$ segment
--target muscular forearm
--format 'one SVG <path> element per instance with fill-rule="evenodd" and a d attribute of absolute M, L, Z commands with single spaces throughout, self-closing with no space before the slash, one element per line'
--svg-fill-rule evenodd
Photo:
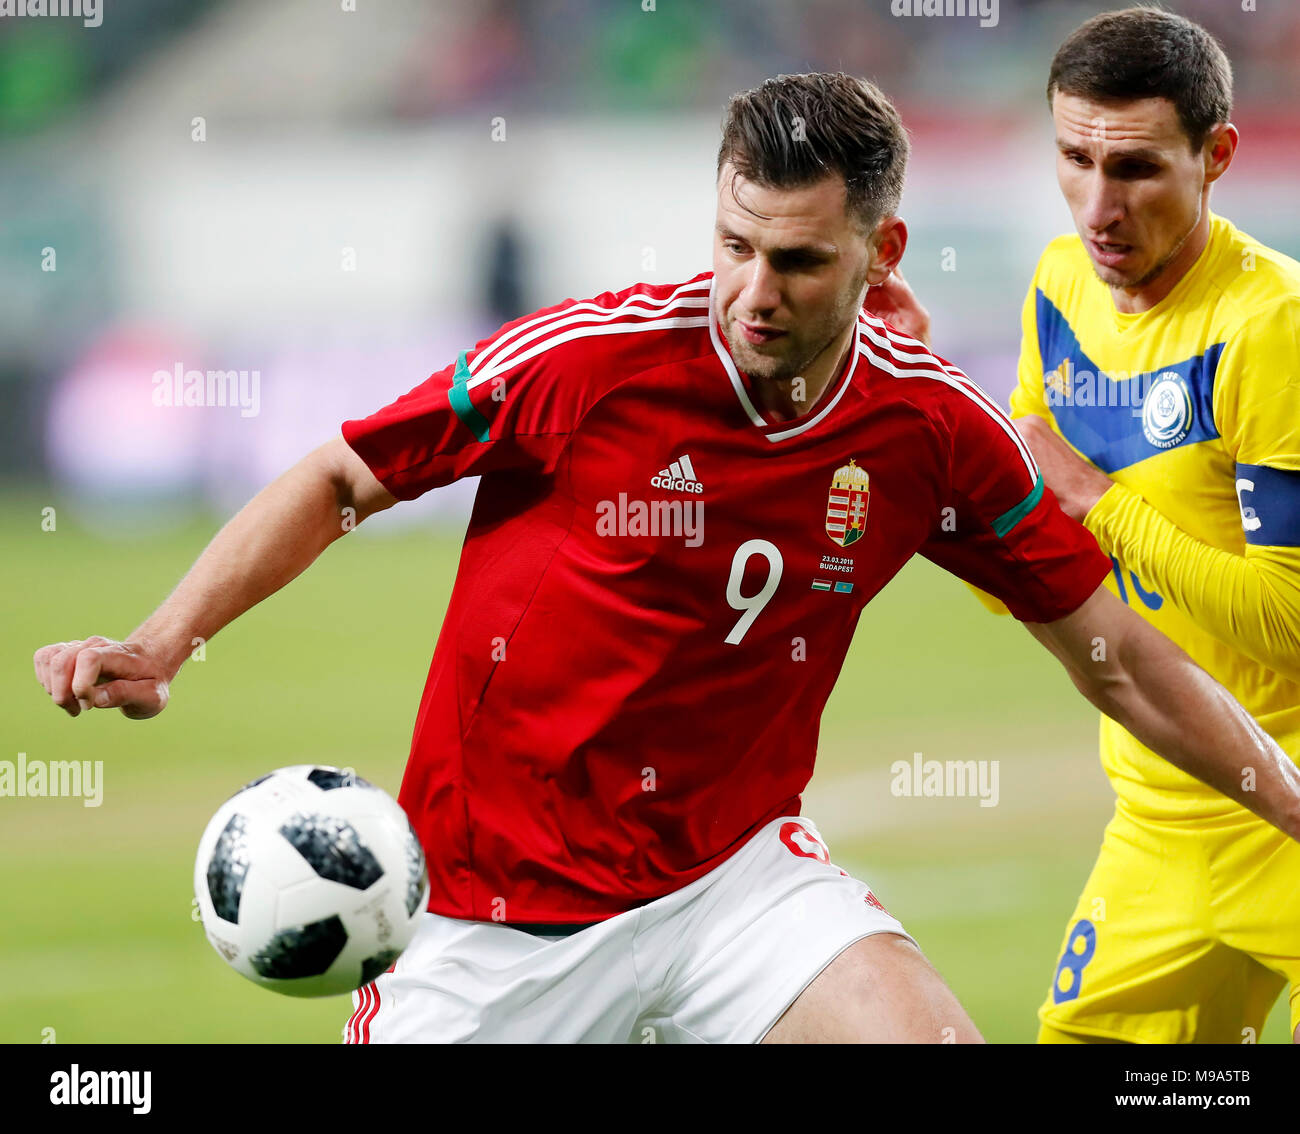
<path fill-rule="evenodd" d="M 1118 643 L 1117 654 L 1104 680 L 1078 683 L 1090 700 L 1144 744 L 1176 766 L 1234 800 L 1293 837 L 1300 840 L 1300 769 L 1226 690 L 1173 643 L 1143 623 L 1143 629 Z"/>
<path fill-rule="evenodd" d="M 1214 637 L 1292 680 L 1300 681 L 1300 584 L 1290 569 L 1259 558 L 1248 558 L 1209 546 L 1189 535 L 1131 490 L 1115 484 L 1089 512 L 1084 521 L 1104 551 L 1112 555 Z"/>
<path fill-rule="evenodd" d="M 163 664 L 169 678 L 175 675 L 192 650 L 194 638 L 208 640 L 230 622 L 295 578 L 330 544 L 364 516 L 357 515 L 352 490 L 332 459 L 338 448 L 332 443 L 311 453 L 259 493 L 220 530 L 170 596 L 133 634 L 130 640 L 145 643 Z"/>
<path fill-rule="evenodd" d="M 1225 688 L 1194 663 L 1186 653 L 1101 586 L 1077 611 L 1051 624 L 1024 624 L 1062 663 L 1076 685 L 1090 701 L 1161 757 L 1262 817 L 1293 838 L 1300 839 L 1300 770 Z"/>

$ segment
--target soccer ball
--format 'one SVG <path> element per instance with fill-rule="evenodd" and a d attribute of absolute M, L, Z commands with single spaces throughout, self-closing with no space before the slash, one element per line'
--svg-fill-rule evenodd
<path fill-rule="evenodd" d="M 308 997 L 346 994 L 368 983 L 389 968 L 412 939 L 430 896 L 422 846 L 403 811 L 388 794 L 345 769 L 299 764 L 276 770 L 246 785 L 218 809 L 200 839 L 195 868 L 195 892 L 205 932 L 212 946 L 237 972 L 260 985 L 288 995 Z"/>

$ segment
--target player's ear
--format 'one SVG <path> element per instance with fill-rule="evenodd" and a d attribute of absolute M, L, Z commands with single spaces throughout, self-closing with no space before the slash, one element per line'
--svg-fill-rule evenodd
<path fill-rule="evenodd" d="M 872 254 L 867 275 L 867 284 L 874 286 L 886 280 L 902 258 L 906 247 L 908 234 L 906 225 L 902 218 L 897 216 L 887 216 L 878 222 L 871 237 Z"/>
<path fill-rule="evenodd" d="M 1239 133 L 1233 123 L 1224 123 L 1211 128 L 1203 148 L 1206 178 L 1207 184 L 1215 181 L 1225 173 L 1233 160 L 1239 141 Z"/>

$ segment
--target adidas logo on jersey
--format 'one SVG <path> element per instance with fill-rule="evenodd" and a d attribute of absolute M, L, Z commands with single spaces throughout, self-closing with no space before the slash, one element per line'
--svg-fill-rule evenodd
<path fill-rule="evenodd" d="M 689 457 L 684 454 L 651 478 L 652 486 L 663 489 L 699 494 L 703 492 L 703 485 L 697 478 Z"/>

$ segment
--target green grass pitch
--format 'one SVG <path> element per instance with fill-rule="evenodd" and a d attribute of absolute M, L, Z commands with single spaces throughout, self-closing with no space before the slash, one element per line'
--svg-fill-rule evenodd
<path fill-rule="evenodd" d="M 219 961 L 192 915 L 192 870 L 196 842 L 210 814 L 237 786 L 274 767 L 301 762 L 349 765 L 391 792 L 397 791 L 416 708 L 458 555 L 460 536 L 419 531 L 382 538 L 360 532 L 336 544 L 305 575 L 212 640 L 204 662 L 189 662 L 174 685 L 171 707 L 154 721 L 131 723 L 112 710 L 72 719 L 54 709 L 34 680 L 29 657 L 38 645 L 94 633 L 124 636 L 164 597 L 216 529 L 212 520 L 166 536 L 105 542 L 78 529 L 61 507 L 57 532 L 40 531 L 40 510 L 50 495 L 12 492 L 3 497 L 0 582 L 8 599 L 0 669 L 4 758 L 104 760 L 104 800 L 94 809 L 75 799 L 0 799 L 0 1042 L 337 1042 L 350 1007 L 345 999 L 299 1002 L 256 989 Z M 1010 619 L 988 615 L 959 582 L 916 559 L 867 610 L 824 720 L 820 759 L 804 808 L 828 838 L 835 862 L 867 881 L 922 945 L 990 1042 L 1029 1042 L 1036 1035 L 1035 1011 L 1050 981 L 1062 932 L 1097 848 L 1112 800 L 1096 754 L 1096 717 L 1049 655 Z M 1000 803 L 984 809 L 973 799 L 892 798 L 889 764 L 919 751 L 928 759 L 999 759 Z M 1260 1040 L 1288 1040 L 1284 997 Z"/>

